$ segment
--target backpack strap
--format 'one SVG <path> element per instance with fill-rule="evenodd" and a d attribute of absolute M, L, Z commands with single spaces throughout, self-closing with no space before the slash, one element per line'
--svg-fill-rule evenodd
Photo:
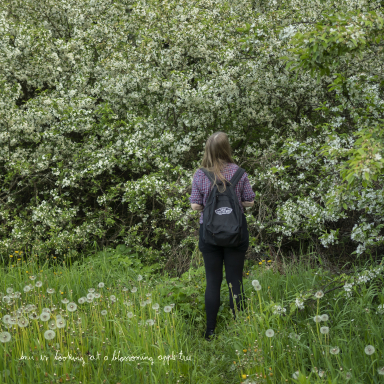
<path fill-rule="evenodd" d="M 211 182 L 211 191 L 214 187 L 214 176 L 213 172 L 211 172 L 204 168 L 200 168 L 205 174 L 208 177 Z M 216 182 L 217 185 L 222 185 L 222 183 L 220 179 L 217 179 Z"/>
<path fill-rule="evenodd" d="M 214 182 L 213 173 L 204 168 L 200 168 L 209 179 L 211 182 L 213 186 Z"/>
<path fill-rule="evenodd" d="M 239 181 L 245 172 L 245 170 L 244 169 L 239 167 L 233 176 L 230 181 L 231 186 L 235 187 L 235 186 Z"/>

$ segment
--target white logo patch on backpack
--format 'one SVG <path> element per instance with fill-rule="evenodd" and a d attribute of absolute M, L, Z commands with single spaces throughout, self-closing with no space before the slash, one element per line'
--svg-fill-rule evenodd
<path fill-rule="evenodd" d="M 232 208 L 226 207 L 222 207 L 220 208 L 215 210 L 215 213 L 219 215 L 228 214 L 230 214 L 232 212 Z"/>

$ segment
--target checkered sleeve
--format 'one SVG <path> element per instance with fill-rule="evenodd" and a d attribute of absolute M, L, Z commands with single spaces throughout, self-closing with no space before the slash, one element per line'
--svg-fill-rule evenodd
<path fill-rule="evenodd" d="M 242 201 L 254 201 L 255 197 L 255 193 L 253 191 L 249 181 L 247 173 L 244 173 L 242 178 L 243 180 L 243 189 L 241 199 L 242 197 Z"/>
<path fill-rule="evenodd" d="M 191 195 L 189 198 L 191 204 L 198 204 L 202 205 L 203 203 L 203 194 L 201 193 L 201 189 L 199 186 L 201 183 L 201 179 L 200 170 L 197 170 L 193 178 Z"/>

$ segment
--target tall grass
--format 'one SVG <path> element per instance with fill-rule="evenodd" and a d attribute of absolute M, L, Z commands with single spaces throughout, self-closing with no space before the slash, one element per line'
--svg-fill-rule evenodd
<path fill-rule="evenodd" d="M 246 310 L 237 313 L 236 322 L 231 316 L 228 303 L 228 286 L 222 282 L 222 304 L 218 313 L 217 338 L 209 343 L 202 338 L 205 327 L 204 292 L 204 267 L 188 271 L 179 278 L 170 278 L 152 273 L 127 254 L 101 252 L 67 267 L 66 262 L 43 263 L 33 255 L 21 256 L 13 265 L 5 266 L 0 270 L 1 286 L 0 379 L 2 383 L 57 383 L 61 382 L 92 383 L 306 383 L 338 382 L 369 383 L 384 382 L 383 334 L 384 298 L 382 273 L 366 282 L 354 285 L 350 295 L 343 289 L 334 289 L 346 276 L 334 275 L 320 268 L 311 268 L 303 255 L 295 265 L 286 265 L 281 268 L 274 262 L 246 263 L 246 275 L 243 280 L 246 294 Z M 302 310 L 296 306 L 298 297 L 303 297 Z"/>

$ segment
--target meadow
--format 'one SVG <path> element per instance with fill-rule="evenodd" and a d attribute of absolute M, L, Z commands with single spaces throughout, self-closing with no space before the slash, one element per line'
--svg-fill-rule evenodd
<path fill-rule="evenodd" d="M 322 266 L 322 260 L 312 253 L 298 255 L 294 261 L 288 258 L 277 261 L 266 258 L 259 261 L 246 260 L 243 282 L 246 295 L 246 308 L 233 319 L 229 313 L 228 290 L 224 277 L 221 292 L 221 303 L 216 331 L 217 337 L 208 343 L 203 337 L 205 326 L 205 309 L 204 305 L 205 273 L 201 255 L 196 251 L 191 268 L 179 277 L 172 277 L 143 265 L 129 248 L 119 244 L 116 249 L 108 248 L 84 255 L 76 261 L 66 258 L 59 259 L 53 256 L 28 255 L 16 250 L 9 257 L 10 263 L 1 267 L 1 301 L 0 360 L 1 383 L 229 383 L 377 383 L 384 382 L 383 329 L 384 308 L 383 263 L 370 262 L 371 267 L 356 266 L 346 274 Z"/>

